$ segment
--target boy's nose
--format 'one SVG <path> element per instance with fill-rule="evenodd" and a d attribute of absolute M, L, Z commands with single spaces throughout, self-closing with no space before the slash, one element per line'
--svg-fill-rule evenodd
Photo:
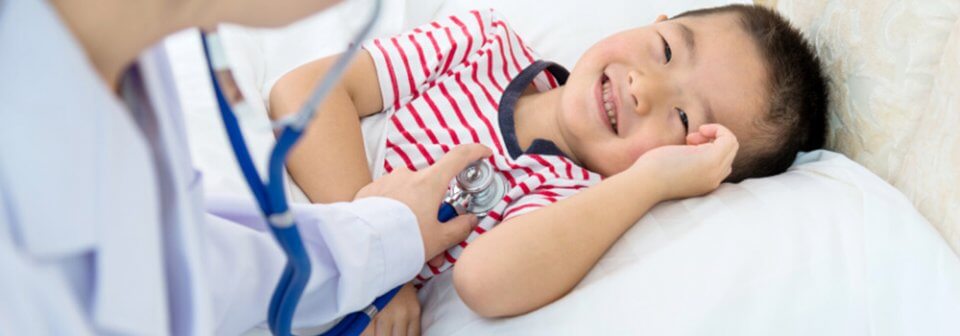
<path fill-rule="evenodd" d="M 654 108 L 657 100 L 662 100 L 663 96 L 662 87 L 661 83 L 656 83 L 656 79 L 650 76 L 637 71 L 630 71 L 627 76 L 630 102 L 635 112 L 640 115 L 646 115 Z"/>

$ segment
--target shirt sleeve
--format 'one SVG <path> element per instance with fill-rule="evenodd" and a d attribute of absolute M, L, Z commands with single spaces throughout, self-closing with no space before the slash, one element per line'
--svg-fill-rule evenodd
<path fill-rule="evenodd" d="M 303 240 L 311 259 L 312 271 L 310 281 L 298 306 L 293 325 L 295 329 L 312 328 L 332 322 L 335 318 L 364 308 L 378 296 L 412 279 L 424 263 L 422 240 L 415 216 L 406 206 L 399 202 L 384 198 L 366 198 L 351 203 L 296 205 L 292 208 Z M 207 200 L 206 237 L 204 260 L 214 304 L 215 317 L 218 327 L 217 334 L 239 334 L 265 321 L 270 299 L 286 260 L 284 255 L 270 233 L 255 204 L 247 199 L 216 197 Z"/>
<path fill-rule="evenodd" d="M 595 173 L 590 173 L 591 179 L 584 180 L 574 179 L 554 178 L 545 182 L 529 192 L 520 197 L 511 203 L 504 209 L 501 221 L 507 221 L 513 218 L 544 207 L 571 196 L 588 187 L 598 181 L 599 177 L 594 177 Z"/>
<path fill-rule="evenodd" d="M 494 12 L 490 10 L 475 10 L 467 13 L 448 16 L 393 37 L 374 39 L 364 43 L 363 48 L 369 52 L 374 61 L 385 109 L 396 109 L 416 96 L 442 76 L 449 73 L 458 66 L 468 62 L 471 57 L 478 57 L 478 51 L 491 42 L 486 33 L 491 32 Z"/>
<path fill-rule="evenodd" d="M 564 189 L 540 188 L 525 195 L 520 198 L 506 207 L 503 213 L 503 217 L 502 221 L 507 221 L 513 218 L 547 206 L 556 202 L 573 194 L 564 192 Z"/>

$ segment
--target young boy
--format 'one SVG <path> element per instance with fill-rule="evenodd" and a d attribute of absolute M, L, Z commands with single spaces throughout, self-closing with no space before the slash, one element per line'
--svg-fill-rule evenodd
<path fill-rule="evenodd" d="M 597 43 L 586 52 L 569 75 L 562 67 L 540 60 L 494 11 L 474 11 L 440 20 L 395 37 L 370 41 L 339 86 L 324 103 L 316 121 L 289 160 L 289 173 L 314 203 L 350 200 L 370 179 L 358 119 L 377 113 L 389 113 L 384 154 L 373 176 L 397 169 L 421 170 L 458 144 L 481 143 L 493 150 L 489 162 L 507 179 L 511 187 L 503 201 L 482 219 L 469 239 L 445 255 L 442 266 L 435 261 L 418 277 L 422 280 L 457 263 L 452 279 L 464 303 L 483 316 L 506 316 L 524 313 L 552 302 L 573 288 L 618 237 L 659 201 L 706 194 L 723 182 L 773 175 L 786 170 L 798 151 L 819 148 L 824 140 L 826 97 L 825 79 L 810 46 L 781 16 L 760 7 L 737 5 L 685 13 L 668 21 L 663 15 L 652 25 L 618 33 Z M 270 108 L 273 119 L 294 113 L 333 61 L 333 57 L 306 64 L 283 77 L 271 92 Z M 409 304 L 412 291 L 408 288 L 390 306 Z"/>

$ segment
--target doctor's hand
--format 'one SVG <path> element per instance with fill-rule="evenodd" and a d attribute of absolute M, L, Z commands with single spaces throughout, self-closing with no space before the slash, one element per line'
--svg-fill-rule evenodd
<path fill-rule="evenodd" d="M 360 336 L 412 336 L 421 334 L 420 328 L 421 306 L 418 300 L 415 287 L 412 283 L 407 283 L 402 287 L 384 309 L 374 316 L 374 318 Z"/>
<path fill-rule="evenodd" d="M 732 164 L 739 148 L 738 140 L 730 130 L 719 124 L 707 124 L 699 127 L 697 131 L 690 133 L 686 138 L 686 145 L 674 145 L 655 148 L 643 154 L 628 171 L 633 171 L 643 175 L 654 176 L 655 183 L 651 186 L 653 191 L 659 193 L 661 200 L 665 200 L 698 196 L 714 191 L 732 172 Z"/>
<path fill-rule="evenodd" d="M 480 144 L 469 144 L 455 147 L 431 166 L 416 172 L 400 167 L 395 168 L 390 174 L 383 176 L 361 189 L 354 199 L 375 196 L 387 197 L 400 201 L 409 207 L 417 217 L 425 249 L 425 260 L 429 260 L 467 237 L 477 223 L 477 218 L 474 214 L 461 215 L 445 223 L 440 223 L 437 218 L 440 205 L 450 183 L 459 172 L 472 162 L 492 155 L 490 149 Z"/>

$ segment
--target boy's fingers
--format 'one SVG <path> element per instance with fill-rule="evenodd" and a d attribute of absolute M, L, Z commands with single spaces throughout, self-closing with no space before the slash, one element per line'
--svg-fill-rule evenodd
<path fill-rule="evenodd" d="M 731 131 L 725 127 L 719 124 L 706 124 L 698 128 L 698 132 L 688 136 L 689 141 L 694 142 L 693 145 L 706 144 L 711 162 L 719 163 L 727 167 L 733 160 L 737 151 L 738 145 L 737 139 Z"/>
<path fill-rule="evenodd" d="M 434 165 L 430 167 L 430 174 L 438 174 L 442 179 L 442 181 L 450 181 L 462 170 L 469 164 L 474 161 L 490 156 L 492 153 L 488 147 L 478 144 L 468 144 L 455 147 L 438 160 Z"/>
<path fill-rule="evenodd" d="M 697 131 L 693 132 L 688 135 L 688 144 L 693 145 L 699 145 L 712 142 L 718 137 L 726 131 L 729 132 L 726 128 L 719 124 L 706 124 L 700 126 Z"/>
<path fill-rule="evenodd" d="M 727 155 L 724 161 L 726 167 L 727 166 L 731 166 L 735 159 L 738 152 L 738 146 L 735 145 L 732 149 L 728 151 Z"/>
<path fill-rule="evenodd" d="M 384 319 L 382 318 L 378 320 L 377 325 L 375 329 L 375 335 L 379 336 L 382 335 L 389 335 L 392 331 L 392 322 L 388 319 Z"/>
<path fill-rule="evenodd" d="M 696 146 L 704 144 L 709 142 L 710 140 L 704 136 L 699 132 L 693 132 L 695 133 L 690 133 L 687 137 L 687 144 L 690 145 Z"/>
<path fill-rule="evenodd" d="M 372 336 L 375 334 L 376 324 L 376 317 L 374 317 L 374 319 L 369 323 L 365 329 L 361 334 L 361 336 Z"/>
<path fill-rule="evenodd" d="M 408 327 L 406 323 L 408 321 L 396 321 L 393 325 L 392 331 L 390 335 L 395 335 L 400 336 L 407 335 L 407 333 Z"/>
<path fill-rule="evenodd" d="M 413 319 L 410 324 L 408 328 L 408 334 L 406 335 L 413 336 L 421 335 L 420 324 L 420 323 L 419 319 Z"/>
<path fill-rule="evenodd" d="M 722 162 L 724 166 L 730 166 L 735 158 L 739 148 L 739 142 L 732 132 L 725 128 L 718 129 L 717 138 L 714 142 L 721 148 L 722 153 L 724 153 Z"/>
<path fill-rule="evenodd" d="M 718 132 L 722 126 L 718 124 L 705 124 L 698 127 L 698 132 L 709 138 L 716 138 Z"/>
<path fill-rule="evenodd" d="M 711 141 L 721 147 L 728 148 L 737 146 L 737 140 L 733 133 L 728 129 L 718 124 L 708 124 L 700 127 L 700 133 L 704 136 L 711 139 Z"/>

